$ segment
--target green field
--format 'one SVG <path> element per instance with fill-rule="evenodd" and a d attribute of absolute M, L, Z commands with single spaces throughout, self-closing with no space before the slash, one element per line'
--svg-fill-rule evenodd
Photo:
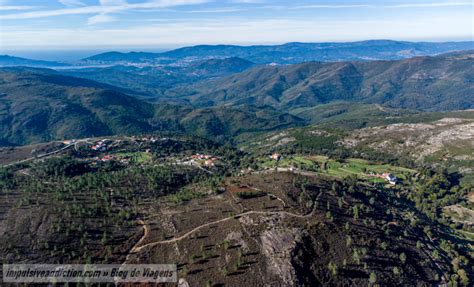
<path fill-rule="evenodd" d="M 308 156 L 296 155 L 294 156 L 283 157 L 278 163 L 270 158 L 259 158 L 259 167 L 266 169 L 271 169 L 276 167 L 285 168 L 293 167 L 301 170 L 318 172 L 324 174 L 330 175 L 338 178 L 342 178 L 353 175 L 366 179 L 371 182 L 378 183 L 382 183 L 386 181 L 373 175 L 389 172 L 403 180 L 408 176 L 416 172 L 415 170 L 386 164 L 380 164 L 372 163 L 366 160 L 360 159 L 349 159 L 344 162 L 339 162 L 320 155 L 314 156 Z"/>
<path fill-rule="evenodd" d="M 138 164 L 150 162 L 152 161 L 152 155 L 151 153 L 143 152 L 124 152 L 122 153 L 118 153 L 114 155 L 118 157 L 119 158 L 129 158 L 133 164 L 134 163 Z"/>

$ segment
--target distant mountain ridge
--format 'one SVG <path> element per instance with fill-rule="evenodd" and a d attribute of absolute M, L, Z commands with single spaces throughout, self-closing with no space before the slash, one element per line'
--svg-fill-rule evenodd
<path fill-rule="evenodd" d="M 286 66 L 261 66 L 236 74 L 211 81 L 207 81 L 169 91 L 169 97 L 182 96 L 197 106 L 214 106 L 218 105 L 237 106 L 243 104 L 270 106 L 278 109 L 287 110 L 302 107 L 310 107 L 337 101 L 346 101 L 371 104 L 383 104 L 393 108 L 415 109 L 429 111 L 457 110 L 474 108 L 474 51 L 466 51 L 431 57 L 419 57 L 395 61 L 339 62 L 330 63 L 312 62 Z"/>
<path fill-rule="evenodd" d="M 236 57 L 220 59 L 197 60 L 184 66 L 151 66 L 141 67 L 122 65 L 100 68 L 74 69 L 66 70 L 62 70 L 61 73 L 66 75 L 88 79 L 131 90 L 149 98 L 162 96 L 163 92 L 166 90 L 182 84 L 189 84 L 208 79 L 221 77 L 244 71 L 256 65 L 255 63 Z M 131 94 L 131 92 L 126 93 Z"/>
<path fill-rule="evenodd" d="M 193 72 L 199 74 L 213 76 L 218 76 L 240 72 L 249 69 L 257 64 L 238 57 L 229 57 L 231 58 L 217 59 L 211 59 L 202 61 L 198 61 L 192 64 L 188 68 L 189 72 Z"/>
<path fill-rule="evenodd" d="M 65 65 L 57 62 L 39 60 L 35 60 L 18 57 L 11 56 L 7 55 L 0 55 L 0 67 L 11 66 L 22 66 L 43 67 L 54 67 L 63 66 Z"/>
<path fill-rule="evenodd" d="M 289 43 L 281 45 L 266 45 L 248 46 L 226 45 L 201 45 L 181 48 L 161 53 L 132 52 L 128 53 L 109 52 L 82 59 L 86 61 L 113 62 L 128 62 L 166 61 L 182 59 L 211 58 L 221 58 L 238 57 L 259 64 L 277 63 L 282 64 L 292 64 L 311 61 L 325 61 L 382 60 L 394 60 L 426 55 L 436 55 L 453 51 L 474 49 L 474 42 L 447 42 L 441 43 L 397 41 L 387 40 L 371 40 L 367 41 L 340 43 Z"/>

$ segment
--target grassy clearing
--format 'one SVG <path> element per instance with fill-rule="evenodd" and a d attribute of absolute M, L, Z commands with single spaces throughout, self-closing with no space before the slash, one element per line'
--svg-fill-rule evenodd
<path fill-rule="evenodd" d="M 457 230 L 457 232 L 458 232 L 464 236 L 466 238 L 470 240 L 474 241 L 474 233 L 469 232 L 467 231 L 461 230 Z"/>
<path fill-rule="evenodd" d="M 278 167 L 285 168 L 294 167 L 302 170 L 306 170 L 324 173 L 335 177 L 342 178 L 353 175 L 366 179 L 371 182 L 377 183 L 385 182 L 385 180 L 374 177 L 375 174 L 381 174 L 387 172 L 395 174 L 398 178 L 405 179 L 416 171 L 411 169 L 389 165 L 390 164 L 377 164 L 361 159 L 349 159 L 345 162 L 340 162 L 329 159 L 324 156 L 309 156 L 298 155 L 294 156 L 284 157 L 278 162 Z M 262 158 L 259 164 L 261 168 L 273 168 L 277 166 L 277 162 L 267 158 Z"/>
<path fill-rule="evenodd" d="M 147 163 L 152 161 L 152 155 L 151 153 L 143 152 L 126 152 L 122 153 L 117 153 L 116 156 L 120 158 L 128 158 L 134 163 L 138 164 Z"/>
<path fill-rule="evenodd" d="M 204 193 L 196 191 L 192 189 L 186 188 L 182 188 L 181 190 L 174 194 L 167 196 L 166 198 L 173 202 L 177 204 L 181 204 L 181 203 L 190 201 L 190 200 L 204 197 L 205 195 Z"/>

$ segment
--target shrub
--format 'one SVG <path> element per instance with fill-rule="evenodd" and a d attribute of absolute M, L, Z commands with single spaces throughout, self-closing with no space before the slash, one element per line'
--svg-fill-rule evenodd
<path fill-rule="evenodd" d="M 265 192 L 258 190 L 253 190 L 255 191 L 238 192 L 237 195 L 239 198 L 246 199 L 255 198 L 263 196 L 267 195 L 266 194 Z"/>

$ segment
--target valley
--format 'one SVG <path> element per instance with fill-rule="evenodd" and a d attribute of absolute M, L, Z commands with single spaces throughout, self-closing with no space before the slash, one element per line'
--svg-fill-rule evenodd
<path fill-rule="evenodd" d="M 296 43 L 256 46 L 208 45 L 187 47 L 162 53 L 136 52 L 108 52 L 70 63 L 37 61 L 5 56 L 0 61 L 0 123 L 0 258 L 3 263 L 67 264 L 177 264 L 178 282 L 163 286 L 471 286 L 473 277 L 474 211 L 474 122 L 473 57 L 472 42 L 420 43 L 377 40 L 347 43 Z"/>

